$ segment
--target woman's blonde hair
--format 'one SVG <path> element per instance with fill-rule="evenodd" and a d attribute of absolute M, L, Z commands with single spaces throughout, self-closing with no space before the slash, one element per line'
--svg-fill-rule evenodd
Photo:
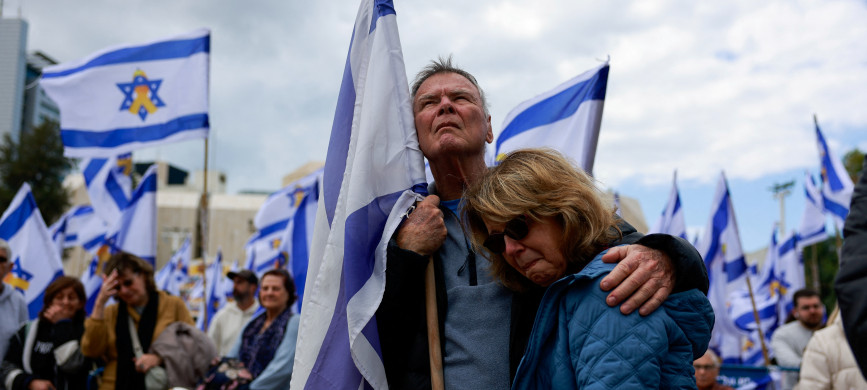
<path fill-rule="evenodd" d="M 492 263 L 491 271 L 507 288 L 518 291 L 525 291 L 534 284 L 505 262 L 503 255 L 491 253 L 482 244 L 489 235 L 484 220 L 498 224 L 507 222 L 523 214 L 530 222 L 553 216 L 563 229 L 563 236 L 558 238 L 562 245 L 560 249 L 569 264 L 567 272 L 577 272 L 621 234 L 617 226 L 613 207 L 606 204 L 591 177 L 568 161 L 562 154 L 550 149 L 524 149 L 509 153 L 498 165 L 489 169 L 484 175 L 465 191 L 463 202 L 463 211 L 470 227 L 472 244 L 477 253 L 485 254 Z"/>

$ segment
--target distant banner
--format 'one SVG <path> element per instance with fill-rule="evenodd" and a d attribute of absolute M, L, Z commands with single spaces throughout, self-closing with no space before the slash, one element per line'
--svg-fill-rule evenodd
<path fill-rule="evenodd" d="M 717 379 L 721 384 L 740 390 L 757 389 L 755 390 L 768 389 L 780 389 L 780 368 L 773 366 L 769 368 L 763 367 L 732 365 L 727 365 L 723 364 L 720 369 L 720 373 Z"/>
<path fill-rule="evenodd" d="M 209 129 L 208 104 L 210 32 L 204 28 L 186 34 L 141 45 L 125 45 L 102 50 L 83 59 L 45 68 L 40 83 L 51 99 L 57 103 L 61 112 L 61 137 L 65 147 L 64 154 L 69 157 L 111 157 L 140 148 L 189 139 L 206 137 Z"/>

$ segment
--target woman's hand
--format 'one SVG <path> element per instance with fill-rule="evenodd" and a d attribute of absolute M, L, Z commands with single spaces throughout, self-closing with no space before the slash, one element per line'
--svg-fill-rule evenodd
<path fill-rule="evenodd" d="M 52 303 L 45 311 L 43 314 L 44 318 L 53 324 L 55 324 L 60 321 L 72 318 L 75 315 L 76 309 L 67 305 L 63 305 L 58 303 Z"/>
<path fill-rule="evenodd" d="M 671 260 L 664 252 L 639 245 L 627 245 L 612 248 L 601 258 L 605 262 L 619 262 L 616 267 L 601 281 L 600 286 L 604 292 L 615 288 L 608 296 L 606 301 L 609 306 L 614 306 L 628 298 L 621 308 L 622 314 L 628 314 L 640 307 L 639 314 L 648 315 L 661 306 L 673 290 L 675 282 L 675 271 Z"/>
<path fill-rule="evenodd" d="M 28 384 L 28 389 L 33 390 L 54 390 L 55 388 L 51 382 L 46 380 L 34 379 Z"/>
<path fill-rule="evenodd" d="M 253 380 L 252 375 L 247 369 L 243 368 L 238 371 L 238 377 L 241 378 L 248 380 Z"/>
<path fill-rule="evenodd" d="M 133 358 L 136 370 L 142 373 L 147 373 L 152 367 L 158 366 L 162 364 L 162 359 L 158 355 L 147 353 L 138 358 Z"/>
<path fill-rule="evenodd" d="M 117 278 L 117 270 L 113 270 L 108 276 L 103 275 L 103 283 L 95 301 L 91 317 L 95 319 L 104 319 L 104 309 L 107 302 L 110 298 L 116 295 L 119 289 Z"/>

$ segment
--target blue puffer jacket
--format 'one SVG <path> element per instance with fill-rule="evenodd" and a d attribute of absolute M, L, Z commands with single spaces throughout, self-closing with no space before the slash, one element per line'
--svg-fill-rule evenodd
<path fill-rule="evenodd" d="M 627 316 L 621 314 L 618 307 L 610 307 L 604 302 L 607 294 L 599 288 L 600 280 L 614 268 L 614 264 L 602 263 L 600 254 L 579 273 L 562 278 L 548 288 L 540 305 L 526 351 L 516 374 L 512 389 L 696 389 L 692 362 L 706 352 L 714 321 L 713 311 L 706 297 L 698 289 L 670 295 L 662 307 L 644 318 L 636 311 Z"/>

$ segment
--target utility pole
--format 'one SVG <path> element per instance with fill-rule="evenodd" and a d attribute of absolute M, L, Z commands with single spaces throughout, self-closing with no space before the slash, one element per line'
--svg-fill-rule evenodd
<path fill-rule="evenodd" d="M 775 198 L 779 201 L 780 211 L 780 216 L 779 221 L 780 229 L 779 229 L 781 236 L 785 236 L 786 232 L 785 217 L 785 197 L 791 194 L 791 189 L 794 185 L 796 181 L 792 180 L 788 182 L 775 184 L 768 189 L 773 193 L 774 198 Z"/>

